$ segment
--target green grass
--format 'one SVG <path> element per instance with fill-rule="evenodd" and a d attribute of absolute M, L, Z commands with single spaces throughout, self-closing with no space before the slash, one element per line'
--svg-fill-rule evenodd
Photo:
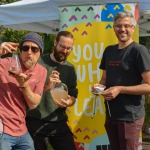
<path fill-rule="evenodd" d="M 48 150 L 54 150 L 49 143 Z"/>

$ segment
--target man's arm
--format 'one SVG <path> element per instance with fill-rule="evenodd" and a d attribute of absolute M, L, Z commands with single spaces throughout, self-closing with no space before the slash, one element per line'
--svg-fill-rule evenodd
<path fill-rule="evenodd" d="M 123 94 L 128 94 L 137 95 L 141 95 L 150 94 L 150 71 L 146 71 L 142 73 L 142 77 L 144 82 L 143 84 L 132 86 L 124 86 L 120 87 L 120 93 Z"/>
<path fill-rule="evenodd" d="M 36 108 L 37 106 L 40 102 L 41 98 L 41 96 L 35 93 L 33 93 L 29 86 L 29 85 L 24 86 L 26 87 L 21 87 L 21 89 L 23 93 L 25 100 L 29 108 L 32 109 Z"/>
<path fill-rule="evenodd" d="M 26 102 L 29 108 L 32 109 L 33 109 L 40 103 L 41 97 L 40 95 L 33 92 L 30 87 L 28 82 L 29 78 L 34 74 L 32 73 L 30 73 L 26 75 L 22 73 L 18 75 L 13 75 L 11 76 L 15 77 L 18 82 L 20 86 L 19 86 L 22 91 L 23 94 Z"/>
<path fill-rule="evenodd" d="M 122 94 L 138 95 L 141 95 L 150 94 L 150 71 L 146 71 L 141 74 L 141 75 L 143 78 L 144 83 L 142 84 L 130 86 L 114 86 L 109 88 L 104 91 L 103 91 L 102 95 L 104 96 L 106 100 L 113 100 L 117 95 Z"/>
<path fill-rule="evenodd" d="M 104 85 L 106 84 L 106 72 L 107 71 L 103 70 L 101 80 L 100 79 L 99 84 Z"/>

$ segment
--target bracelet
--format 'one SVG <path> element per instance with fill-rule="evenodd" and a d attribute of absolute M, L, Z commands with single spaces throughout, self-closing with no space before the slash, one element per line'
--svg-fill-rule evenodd
<path fill-rule="evenodd" d="M 27 86 L 21 86 L 20 84 L 19 88 L 25 88 Z"/>
<path fill-rule="evenodd" d="M 27 84 L 23 85 L 19 85 L 19 88 L 25 88 L 29 85 Z"/>

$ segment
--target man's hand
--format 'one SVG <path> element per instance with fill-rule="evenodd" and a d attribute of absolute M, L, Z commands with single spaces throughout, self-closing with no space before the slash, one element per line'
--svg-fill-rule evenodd
<path fill-rule="evenodd" d="M 20 86 L 20 87 L 24 87 L 28 86 L 28 82 L 29 78 L 34 74 L 32 73 L 28 73 L 27 75 L 23 73 L 19 73 L 21 74 L 12 74 L 13 77 L 16 78 L 16 79 L 18 82 Z"/>
<path fill-rule="evenodd" d="M 56 83 L 60 83 L 61 81 L 59 77 L 59 75 L 60 73 L 54 70 L 55 71 L 52 71 L 51 75 L 49 77 L 49 81 L 48 82 L 44 87 L 44 91 L 45 91 L 52 88 L 52 86 L 53 88 Z"/>
<path fill-rule="evenodd" d="M 61 99 L 59 100 L 55 99 L 54 102 L 57 106 L 62 107 L 60 108 L 68 107 L 72 106 L 75 102 L 76 99 L 73 97 L 69 95 L 68 94 L 68 99 L 64 100 L 65 99 Z"/>
<path fill-rule="evenodd" d="M 8 53 L 12 53 L 12 51 L 17 51 L 19 44 L 20 43 L 7 42 L 3 42 L 0 46 L 0 55 L 4 55 Z"/>
<path fill-rule="evenodd" d="M 97 83 L 93 85 L 92 88 L 91 93 L 95 95 L 97 95 L 101 94 L 106 87 L 107 86 Z M 97 88 L 98 86 L 98 90 Z"/>
<path fill-rule="evenodd" d="M 104 96 L 105 99 L 108 100 L 112 100 L 117 96 L 118 96 L 121 90 L 121 86 L 113 86 L 115 87 L 111 87 L 103 91 L 101 95 Z"/>

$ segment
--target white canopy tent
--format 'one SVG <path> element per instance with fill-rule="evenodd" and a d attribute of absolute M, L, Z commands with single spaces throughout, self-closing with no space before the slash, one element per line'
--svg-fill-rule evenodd
<path fill-rule="evenodd" d="M 0 26 L 21 30 L 26 30 L 40 32 L 46 33 L 50 33 L 54 34 L 58 32 L 59 28 L 59 16 L 58 7 L 64 6 L 81 5 L 99 4 L 116 3 L 128 3 L 139 2 L 140 16 L 139 24 L 140 26 L 140 36 L 150 36 L 150 0 L 99 0 L 23 0 L 9 4 L 4 5 L 0 5 Z"/>
<path fill-rule="evenodd" d="M 139 22 L 140 28 L 140 36 L 150 36 L 150 0 L 139 0 L 139 4 L 140 16 Z"/>

